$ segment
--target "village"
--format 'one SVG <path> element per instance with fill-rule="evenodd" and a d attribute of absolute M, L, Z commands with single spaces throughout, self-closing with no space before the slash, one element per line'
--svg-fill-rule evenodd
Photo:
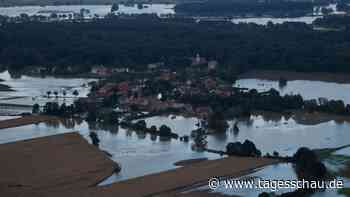
<path fill-rule="evenodd" d="M 181 73 L 164 68 L 162 63 L 154 63 L 148 65 L 148 69 L 144 74 L 145 77 L 137 78 L 132 77 L 128 80 L 121 81 L 118 76 L 127 74 L 136 76 L 141 74 L 130 70 L 129 68 L 123 68 L 111 69 L 103 67 L 97 67 L 92 69 L 92 73 L 102 77 L 106 77 L 106 80 L 101 80 L 95 84 L 88 100 L 92 99 L 102 101 L 102 98 L 109 97 L 114 94 L 118 97 L 119 105 L 124 111 L 128 111 L 135 106 L 137 109 L 150 112 L 169 111 L 180 111 L 185 114 L 192 115 L 196 114 L 200 117 L 207 117 L 213 111 L 208 107 L 194 107 L 181 101 L 182 97 L 191 96 L 203 97 L 209 94 L 225 97 L 233 96 L 235 90 L 232 85 L 224 82 L 216 78 L 214 74 L 211 77 L 210 73 L 214 73 L 217 65 L 217 61 L 208 61 L 198 55 L 193 60 L 191 65 L 185 72 L 191 73 L 191 75 L 202 74 L 202 77 L 194 77 L 190 79 L 186 79 Z M 152 76 L 157 75 L 156 78 Z"/>

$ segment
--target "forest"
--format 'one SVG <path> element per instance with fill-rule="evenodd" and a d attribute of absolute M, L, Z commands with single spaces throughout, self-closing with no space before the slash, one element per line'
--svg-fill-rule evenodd
<path fill-rule="evenodd" d="M 263 3 L 255 1 L 244 1 L 222 0 L 217 0 L 213 1 L 197 2 L 185 3 L 176 5 L 175 9 L 177 14 L 192 15 L 218 16 L 254 15 L 256 16 L 267 15 L 279 17 L 291 17 L 304 16 L 313 12 L 313 8 L 314 4 L 311 2 L 275 1 L 267 1 Z"/>
<path fill-rule="evenodd" d="M 139 15 L 141 16 L 128 17 L 116 16 L 90 22 L 56 22 L 46 23 L 31 21 L 19 23 L 9 23 L 3 22 L 0 28 L 0 67 L 17 70 L 34 66 L 57 67 L 63 70 L 69 66 L 80 72 L 89 71 L 92 66 L 101 65 L 112 67 L 123 67 L 127 66 L 136 70 L 146 68 L 148 63 L 161 62 L 170 68 L 179 69 L 190 65 L 189 57 L 194 57 L 197 53 L 209 60 L 218 60 L 220 69 L 228 73 L 235 73 L 255 69 L 272 69 L 311 72 L 321 71 L 328 72 L 350 72 L 350 39 L 349 28 L 342 31 L 315 31 L 312 26 L 301 23 L 287 23 L 275 25 L 271 23 L 265 26 L 253 24 L 235 24 L 228 22 L 203 22 L 197 23 L 193 20 L 177 18 L 173 19 L 161 19 L 152 15 Z"/>

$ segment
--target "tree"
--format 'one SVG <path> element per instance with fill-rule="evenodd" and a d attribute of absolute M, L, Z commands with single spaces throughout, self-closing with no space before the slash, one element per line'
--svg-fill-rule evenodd
<path fill-rule="evenodd" d="M 32 113 L 36 114 L 40 112 L 40 108 L 39 104 L 35 103 L 37 104 L 34 104 L 32 109 Z"/>
<path fill-rule="evenodd" d="M 114 12 L 119 10 L 119 4 L 117 3 L 113 3 L 112 7 L 111 8 L 111 12 Z"/>
<path fill-rule="evenodd" d="M 228 127 L 228 125 L 226 121 L 222 112 L 216 112 L 212 114 L 211 114 L 209 118 L 208 125 L 209 128 L 217 132 L 225 132 Z"/>
<path fill-rule="evenodd" d="M 74 90 L 73 93 L 73 94 L 76 98 L 79 94 L 78 90 Z"/>
<path fill-rule="evenodd" d="M 92 142 L 92 144 L 98 147 L 99 145 L 99 143 L 100 141 L 96 132 L 90 132 L 89 137 L 91 138 Z"/>
<path fill-rule="evenodd" d="M 327 170 L 325 166 L 320 160 L 317 154 L 313 151 L 308 148 L 304 147 L 300 147 L 294 155 L 293 158 L 296 165 L 296 169 L 298 174 L 299 174 L 303 177 L 300 178 L 304 178 L 307 180 L 317 180 L 321 179 L 325 177 L 327 173 Z"/>
<path fill-rule="evenodd" d="M 321 10 L 322 14 L 324 15 L 328 15 L 333 12 L 333 9 L 331 8 L 326 8 L 324 6 Z"/>
<path fill-rule="evenodd" d="M 49 102 L 45 104 L 43 110 L 44 113 L 48 115 L 60 115 L 60 107 L 58 103 L 56 102 Z"/>
<path fill-rule="evenodd" d="M 57 99 L 58 97 L 58 91 L 54 91 L 54 94 Z"/>
<path fill-rule="evenodd" d="M 47 91 L 46 93 L 48 98 L 50 98 L 50 95 L 53 93 L 51 91 Z"/>
<path fill-rule="evenodd" d="M 64 98 L 66 97 L 67 93 L 64 89 L 62 93 Z"/>
<path fill-rule="evenodd" d="M 172 133 L 171 128 L 165 125 L 162 125 L 159 129 L 159 135 L 162 136 L 171 136 Z"/>
<path fill-rule="evenodd" d="M 282 77 L 280 77 L 279 80 L 279 86 L 280 88 L 284 88 L 287 84 L 287 79 L 286 79 Z"/>

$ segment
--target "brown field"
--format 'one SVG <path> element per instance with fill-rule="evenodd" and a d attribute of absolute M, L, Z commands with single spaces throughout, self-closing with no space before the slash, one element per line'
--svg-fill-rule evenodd
<path fill-rule="evenodd" d="M 76 197 L 80 196 L 85 197 L 123 197 L 160 196 L 177 196 L 192 197 L 201 196 L 205 197 L 218 196 L 207 192 L 192 192 L 184 195 L 178 192 L 201 185 L 206 185 L 209 178 L 214 177 L 238 177 L 246 174 L 257 168 L 273 164 L 280 162 L 273 159 L 245 157 L 230 157 L 214 160 L 204 160 L 200 162 L 190 162 L 186 165 L 182 167 L 167 171 L 117 182 L 107 186 L 96 187 L 98 183 L 112 174 L 115 168 L 115 163 L 111 160 L 101 151 L 91 145 L 77 133 L 70 133 L 54 136 L 39 138 L 0 145 L 0 152 L 1 156 L 0 161 L 0 193 L 7 197 L 23 196 L 28 197 Z M 6 125 L 13 125 L 13 121 L 18 125 L 32 123 L 39 120 L 44 121 L 53 117 L 26 117 L 19 120 L 12 120 Z"/>
<path fill-rule="evenodd" d="M 68 197 L 84 196 L 85 197 L 123 197 L 160 196 L 172 196 L 178 191 L 200 185 L 205 185 L 210 177 L 237 177 L 248 173 L 257 168 L 277 163 L 277 160 L 262 158 L 236 157 L 229 157 L 221 159 L 206 161 L 164 172 L 148 175 L 111 184 L 112 185 L 101 187 L 95 187 L 84 190 L 78 190 L 64 191 L 58 193 L 47 195 L 45 196 L 55 197 L 59 197 L 63 196 Z M 193 196 L 198 196 L 198 193 L 193 193 Z M 189 197 L 190 195 L 185 196 Z"/>
<path fill-rule="evenodd" d="M 85 189 L 96 184 L 112 174 L 115 168 L 115 163 L 111 160 L 102 152 L 94 146 L 89 144 L 86 140 L 77 133 L 68 133 L 66 134 L 56 135 L 48 137 L 39 138 L 0 145 L 0 196 L 9 197 L 15 196 L 36 197 L 42 196 L 42 193 L 54 193 L 58 190 Z"/>

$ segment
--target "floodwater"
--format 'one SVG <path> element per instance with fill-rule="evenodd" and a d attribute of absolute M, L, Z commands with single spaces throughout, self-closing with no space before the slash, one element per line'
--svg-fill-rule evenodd
<path fill-rule="evenodd" d="M 288 81 L 286 87 L 279 87 L 278 81 L 265 80 L 261 79 L 241 79 L 236 82 L 234 86 L 243 88 L 256 89 L 260 92 L 264 91 L 268 91 L 269 89 L 273 88 L 279 91 L 281 95 L 292 94 L 298 94 L 302 95 L 304 99 L 316 99 L 321 97 L 329 99 L 338 99 L 343 100 L 345 104 L 350 104 L 350 94 L 348 93 L 350 90 L 350 84 L 341 84 L 333 82 L 314 81 L 302 80 L 298 80 Z"/>
<path fill-rule="evenodd" d="M 14 91 L 0 91 L 0 103 L 23 105 L 31 106 L 36 103 L 42 105 L 48 102 L 54 102 L 70 104 L 78 97 L 86 97 L 90 90 L 88 83 L 96 79 L 74 78 L 65 78 L 47 77 L 43 78 L 26 76 L 24 75 L 18 78 L 12 78 L 8 71 L 4 72 L 0 73 L 0 79 L 5 80 L 0 84 L 4 84 L 10 86 Z M 75 90 L 79 92 L 78 96 L 72 95 Z M 53 92 L 58 92 L 58 97 L 57 99 Z M 50 97 L 48 98 L 47 91 L 51 91 Z M 65 97 L 63 94 L 64 90 L 66 93 Z"/>
<path fill-rule="evenodd" d="M 77 131 L 89 141 L 91 140 L 88 136 L 90 131 L 95 131 L 98 135 L 101 141 L 100 148 L 107 151 L 113 155 L 112 159 L 117 162 L 121 163 L 123 169 L 121 173 L 112 177 L 109 182 L 131 178 L 175 168 L 173 163 L 182 160 L 206 157 L 210 159 L 220 158 L 221 156 L 216 154 L 204 152 L 198 152 L 191 149 L 192 141 L 186 143 L 174 139 L 168 140 L 142 133 L 111 126 L 103 126 L 89 125 L 84 121 L 76 121 L 69 120 L 59 123 L 42 123 L 35 125 L 30 125 L 6 129 L 2 129 L 0 133 L 0 143 L 4 143 L 69 132 Z M 226 136 L 208 136 L 208 148 L 219 150 L 224 150 L 227 143 L 237 141 L 243 141 L 246 139 L 252 140 L 263 153 L 277 151 L 284 155 L 292 155 L 299 147 L 306 146 L 312 148 L 319 148 L 334 147 L 349 144 L 350 135 L 349 131 L 350 127 L 349 123 L 338 124 L 332 121 L 316 125 L 304 125 L 296 123 L 293 119 L 286 120 L 283 118 L 280 120 L 266 120 L 261 116 L 252 116 L 249 121 L 244 120 L 238 123 L 240 130 L 237 134 L 228 130 Z M 183 135 L 190 135 L 191 130 L 197 128 L 197 119 L 171 115 L 169 116 L 147 118 L 146 121 L 148 127 L 155 125 L 159 127 L 163 124 L 169 125 L 176 134 Z M 232 125 L 234 121 L 229 122 Z"/>
<path fill-rule="evenodd" d="M 87 9 L 91 12 L 85 16 L 88 18 L 91 18 L 97 15 L 102 18 L 111 12 L 111 5 L 60 5 L 58 6 L 29 6 L 7 7 L 0 7 L 0 15 L 4 15 L 12 17 L 19 16 L 23 13 L 30 15 L 28 16 L 35 15 L 46 15 L 44 11 L 59 11 L 79 13 L 81 9 Z M 142 9 L 139 9 L 136 4 L 131 6 L 120 5 L 119 10 L 115 13 L 132 14 L 149 14 L 153 13 L 158 15 L 167 14 L 175 14 L 173 9 L 175 5 L 173 4 L 144 4 Z"/>
<path fill-rule="evenodd" d="M 257 197 L 260 193 L 265 192 L 269 193 L 272 192 L 279 195 L 283 193 L 295 191 L 297 188 L 278 188 L 276 184 L 270 183 L 270 188 L 260 188 L 258 189 L 244 188 L 244 186 L 241 188 L 225 188 L 225 181 L 240 180 L 244 181 L 249 180 L 254 180 L 254 183 L 258 184 L 258 181 L 270 180 L 274 181 L 279 180 L 287 181 L 292 180 L 298 180 L 298 177 L 292 165 L 293 164 L 275 164 L 257 170 L 248 175 L 233 179 L 227 179 L 221 180 L 218 188 L 214 190 L 210 190 L 208 186 L 202 186 L 183 192 L 186 193 L 192 191 L 205 191 L 230 195 L 236 196 L 253 197 Z M 312 197 L 343 197 L 343 195 L 338 194 L 338 189 L 327 189 L 323 192 L 318 192 L 313 194 Z M 335 178 L 343 182 L 344 187 L 350 187 L 350 181 L 348 178 L 340 177 Z M 260 184 L 265 187 L 267 187 L 267 184 Z"/>
<path fill-rule="evenodd" d="M 296 152 L 298 148 L 305 146 L 311 148 L 325 148 L 338 147 L 344 145 L 350 144 L 350 133 L 348 132 L 350 129 L 350 123 L 346 122 L 341 123 L 337 123 L 334 121 L 329 121 L 318 124 L 311 125 L 307 125 L 297 122 L 298 119 L 294 117 L 287 118 L 283 116 L 277 117 L 272 117 L 268 115 L 254 115 L 247 119 L 239 120 L 232 120 L 228 122 L 230 126 L 225 135 L 209 135 L 207 138 L 208 144 L 208 148 L 218 150 L 225 150 L 226 145 L 230 142 L 234 142 L 238 141 L 243 142 L 247 139 L 250 140 L 256 144 L 257 148 L 261 150 L 263 154 L 277 151 L 282 155 L 287 155 L 291 156 Z M 181 136 L 190 134 L 190 131 L 196 128 L 197 119 L 191 118 L 178 117 L 173 120 L 171 115 L 166 117 L 154 117 L 146 119 L 147 125 L 149 127 L 153 125 L 160 127 L 163 124 L 168 125 L 173 131 Z M 238 122 L 239 132 L 234 132 L 232 128 L 236 121 Z M 170 120 L 176 122 L 176 126 L 173 125 L 174 123 L 169 124 Z"/>
<path fill-rule="evenodd" d="M 265 25 L 269 22 L 271 22 L 274 24 L 281 24 L 287 22 L 303 22 L 307 24 L 312 24 L 317 18 L 321 18 L 323 16 L 302 16 L 304 17 L 286 18 L 282 18 L 264 17 L 260 17 L 242 18 L 235 18 L 231 20 L 232 22 L 236 24 L 243 23 L 254 23 L 260 25 Z"/>
<path fill-rule="evenodd" d="M 67 121 L 62 123 L 43 123 L 6 129 L 2 129 L 0 133 L 0 143 L 4 143 L 33 138 L 70 132 L 77 131 L 90 142 L 89 133 L 90 131 L 94 131 L 97 133 L 100 140 L 100 148 L 107 151 L 113 155 L 112 159 L 121 164 L 123 170 L 121 173 L 112 177 L 107 181 L 112 182 L 118 180 L 124 180 L 130 178 L 163 171 L 175 168 L 174 163 L 181 160 L 207 157 L 205 158 L 213 159 L 220 158 L 220 156 L 216 154 L 204 152 L 196 152 L 192 151 L 190 142 L 187 143 L 172 139 L 161 139 L 161 138 L 140 132 L 131 131 L 118 127 L 107 126 L 102 128 L 94 125 L 88 125 L 85 121 L 79 122 L 75 121 Z M 185 121 L 187 119 L 181 119 Z M 179 123 L 181 126 L 181 121 Z"/>
<path fill-rule="evenodd" d="M 221 155 L 192 150 L 192 140 L 187 143 L 174 139 L 168 140 L 142 133 L 128 130 L 114 126 L 90 125 L 86 122 L 81 120 L 67 120 L 59 122 L 42 123 L 0 130 L 0 144 L 39 137 L 77 131 L 90 142 L 89 132 L 95 131 L 100 139 L 100 148 L 112 154 L 112 159 L 121 164 L 122 170 L 120 174 L 113 175 L 101 184 L 103 185 L 122 180 L 176 168 L 173 164 L 178 161 L 190 159 L 201 158 L 218 159 Z M 230 126 L 225 135 L 217 136 L 213 135 L 207 136 L 208 148 L 219 150 L 225 150 L 227 143 L 231 142 L 249 140 L 253 141 L 263 154 L 277 151 L 282 155 L 293 155 L 298 148 L 305 146 L 311 148 L 330 148 L 350 144 L 350 123 L 346 122 L 327 121 L 311 124 L 303 124 L 298 117 L 288 117 L 281 115 L 262 114 L 252 116 L 246 119 L 232 120 L 228 122 Z M 87 83 L 92 79 L 80 79 L 38 78 L 26 76 L 19 78 L 12 78 L 5 72 L 0 74 L 0 78 L 5 80 L 3 84 L 10 85 L 17 92 L 0 92 L 0 98 L 18 97 L 23 96 L 27 98 L 27 102 L 34 96 L 43 98 L 48 90 L 57 91 L 64 87 L 68 90 L 78 89 L 82 97 L 87 95 L 89 89 L 81 84 Z M 349 84 L 342 84 L 313 81 L 289 81 L 286 87 L 279 89 L 278 82 L 254 79 L 245 79 L 237 81 L 236 86 L 254 88 L 264 91 L 273 87 L 280 90 L 282 94 L 299 93 L 307 98 L 320 97 L 330 97 L 329 92 L 333 93 L 332 98 L 342 98 L 350 87 Z M 145 118 L 148 128 L 153 125 L 159 127 L 164 124 L 168 126 L 180 136 L 190 135 L 191 131 L 197 128 L 198 118 L 173 115 Z M 248 177 L 257 177 L 263 179 L 297 179 L 291 164 L 279 164 L 266 167 L 251 173 Z M 263 191 L 253 190 L 228 191 L 220 188 L 216 191 L 244 196 L 254 196 Z M 325 193 L 319 193 L 314 196 L 339 196 L 336 191 L 329 190 Z M 239 132 L 234 132 L 232 128 L 235 122 L 238 122 Z M 336 154 L 345 154 L 349 149 L 345 149 Z M 10 100 L 0 100 L 0 102 L 7 102 Z M 1 119 L 13 118 L 5 116 Z M 282 190 L 285 192 L 291 190 Z"/>

